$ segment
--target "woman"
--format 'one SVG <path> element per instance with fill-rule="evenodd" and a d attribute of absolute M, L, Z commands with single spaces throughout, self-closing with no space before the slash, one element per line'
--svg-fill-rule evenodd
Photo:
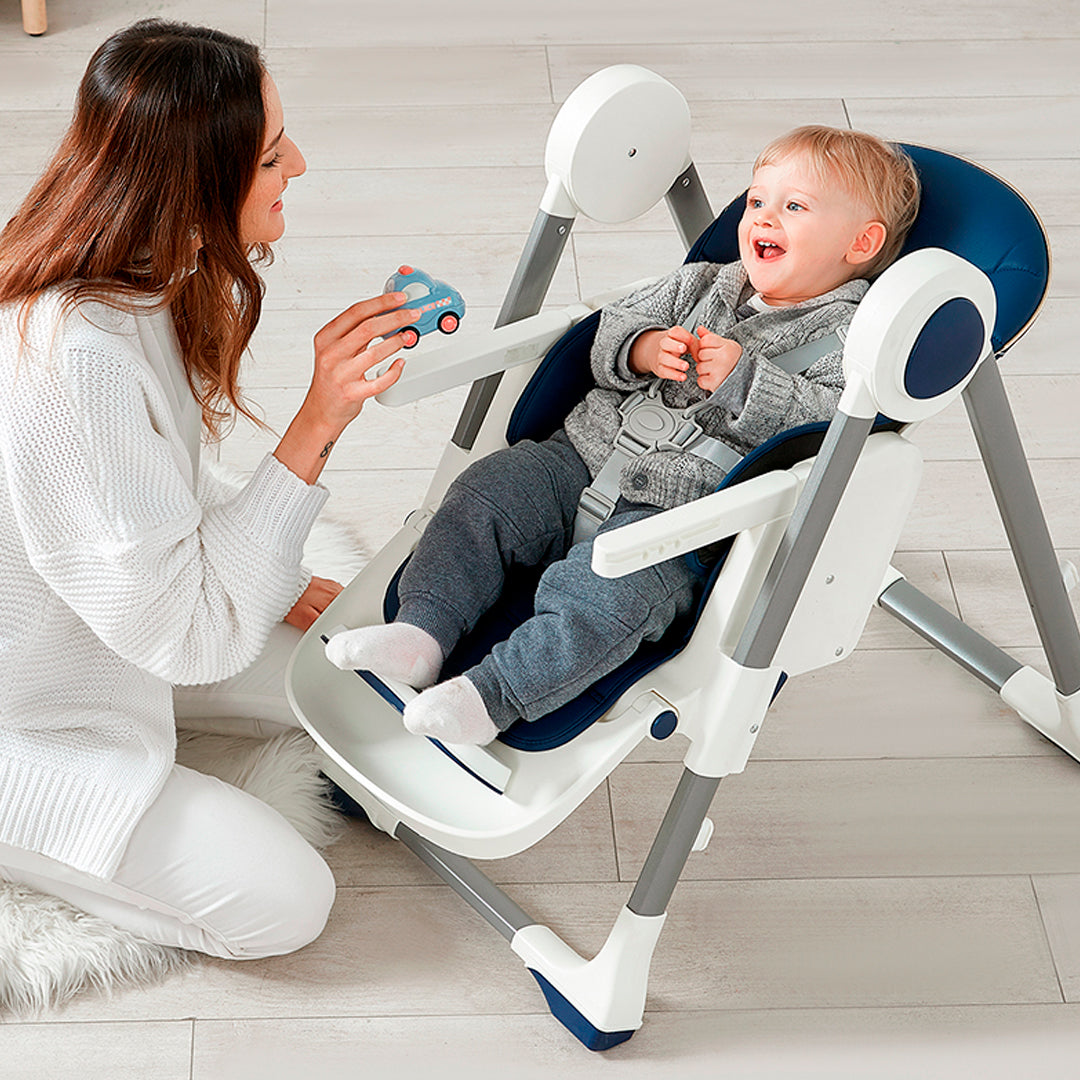
<path fill-rule="evenodd" d="M 333 900 L 334 882 L 323 860 L 269 807 L 235 788 L 174 764 L 175 714 L 258 716 L 270 700 L 278 722 L 292 722 L 281 695 L 281 674 L 289 649 L 341 586 L 310 577 L 300 564 L 303 542 L 328 493 L 315 483 L 335 442 L 366 400 L 398 379 L 402 360 L 371 381 L 364 374 L 396 351 L 396 340 L 374 340 L 416 319 L 396 293 L 353 305 L 316 334 L 312 386 L 282 440 L 241 491 L 227 489 L 198 469 L 200 436 L 215 435 L 234 409 L 246 413 L 237 386 L 237 367 L 259 317 L 262 283 L 252 266 L 283 233 L 282 195 L 305 161 L 284 131 L 279 96 L 253 45 L 213 30 L 147 20 L 115 34 L 94 54 L 81 85 L 73 122 L 54 159 L 0 237 L 0 574 L 0 875 L 54 894 L 152 941 L 239 959 L 296 950 L 319 934 Z"/>

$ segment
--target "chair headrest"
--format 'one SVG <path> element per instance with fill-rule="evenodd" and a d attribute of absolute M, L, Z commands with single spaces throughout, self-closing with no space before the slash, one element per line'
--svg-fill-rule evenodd
<path fill-rule="evenodd" d="M 997 315 L 991 341 L 996 352 L 1001 353 L 1023 332 L 1041 305 L 1049 283 L 1050 262 L 1048 241 L 1039 219 L 1027 201 L 1006 182 L 963 158 L 925 147 L 904 145 L 920 176 L 922 195 L 919 213 L 901 254 L 927 247 L 939 247 L 953 252 L 986 272 L 994 287 L 997 301 Z M 745 199 L 741 196 L 732 202 L 694 244 L 685 261 L 731 262 L 738 257 L 737 230 Z"/>

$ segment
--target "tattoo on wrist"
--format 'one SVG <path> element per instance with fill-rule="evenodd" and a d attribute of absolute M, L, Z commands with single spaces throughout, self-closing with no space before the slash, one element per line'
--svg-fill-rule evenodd
<path fill-rule="evenodd" d="M 330 440 L 323 448 L 320 454 L 320 458 L 326 458 L 328 455 L 336 440 Z"/>

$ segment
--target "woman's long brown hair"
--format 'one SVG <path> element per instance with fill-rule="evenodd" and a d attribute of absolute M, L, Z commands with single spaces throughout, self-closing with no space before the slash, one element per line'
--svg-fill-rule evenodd
<path fill-rule="evenodd" d="M 24 312 L 44 290 L 63 285 L 71 303 L 89 297 L 121 307 L 150 298 L 170 307 L 192 390 L 201 405 L 205 430 L 216 436 L 234 409 L 251 416 L 241 401 L 237 380 L 242 355 L 259 319 L 264 286 L 250 259 L 269 260 L 269 247 L 248 251 L 239 236 L 240 210 L 256 173 L 264 141 L 263 65 L 255 45 L 211 29 L 150 19 L 135 24 L 111 36 L 93 55 L 79 89 L 73 121 L 48 167 L 0 235 L 0 302 L 24 301 Z"/>

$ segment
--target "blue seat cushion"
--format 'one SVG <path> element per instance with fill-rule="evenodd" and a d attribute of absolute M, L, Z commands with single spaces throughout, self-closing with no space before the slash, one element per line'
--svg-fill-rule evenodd
<path fill-rule="evenodd" d="M 1048 248 L 1040 223 L 1024 200 L 1009 186 L 976 165 L 943 152 L 915 146 L 905 146 L 919 172 L 923 190 L 920 212 L 903 253 L 932 245 L 951 250 L 979 266 L 993 282 L 999 306 L 992 340 L 997 351 L 1005 348 L 1028 324 L 1044 296 L 1049 276 Z M 729 546 L 729 541 L 690 559 L 704 581 L 697 610 L 671 627 L 661 642 L 647 643 L 625 665 L 601 679 L 583 696 L 534 723 L 519 722 L 499 737 L 505 743 L 524 750 L 545 750 L 562 744 L 595 722 L 630 685 L 685 648 Z M 575 326 L 551 349 L 518 400 L 508 423 L 507 438 L 510 445 L 527 437 L 538 441 L 549 438 L 593 385 L 588 353 L 600 318 L 596 312 Z M 500 601 L 448 659 L 445 672 L 448 677 L 468 669 L 533 613 L 533 598 L 540 571 L 513 568 Z M 820 423 L 785 431 L 751 453 L 724 479 L 723 487 L 773 469 L 784 469 L 817 453 L 828 424 Z M 738 258 L 737 229 L 745 198 L 737 197 L 691 247 L 686 261 L 730 262 Z M 398 608 L 396 575 L 387 591 L 384 616 L 390 621 Z M 874 430 L 900 427 L 882 416 Z"/>
<path fill-rule="evenodd" d="M 984 271 L 994 286 L 998 309 L 992 339 L 996 353 L 1005 350 L 1027 326 L 1040 305 L 1048 287 L 1050 269 L 1049 250 L 1044 230 L 1028 203 L 1004 181 L 971 162 L 941 151 L 913 145 L 904 145 L 919 173 L 922 189 L 919 213 L 900 255 L 927 247 L 939 247 L 956 253 Z M 734 200 L 692 246 L 685 261 L 731 262 L 738 258 L 737 227 L 743 210 L 744 195 Z"/>
<path fill-rule="evenodd" d="M 645 642 L 628 662 L 599 680 L 581 696 L 535 722 L 518 722 L 498 737 L 505 743 L 525 751 L 549 750 L 570 740 L 596 721 L 624 691 L 655 668 L 679 653 L 687 644 L 730 546 L 730 539 L 715 546 L 701 558 L 696 554 L 689 557 L 702 579 L 699 602 L 690 615 L 676 622 L 658 642 Z M 542 569 L 512 566 L 499 602 L 484 615 L 470 636 L 459 644 L 444 665 L 443 676 L 447 678 L 460 674 L 480 661 L 498 642 L 507 639 L 514 629 L 533 614 L 533 599 Z M 725 487 L 775 469 L 786 469 L 818 452 L 828 424 L 818 423 L 787 430 L 750 453 L 729 473 L 720 487 Z M 384 618 L 390 622 L 399 608 L 397 585 L 405 563 L 389 584 L 384 604 Z M 899 426 L 882 418 L 874 430 Z"/>

